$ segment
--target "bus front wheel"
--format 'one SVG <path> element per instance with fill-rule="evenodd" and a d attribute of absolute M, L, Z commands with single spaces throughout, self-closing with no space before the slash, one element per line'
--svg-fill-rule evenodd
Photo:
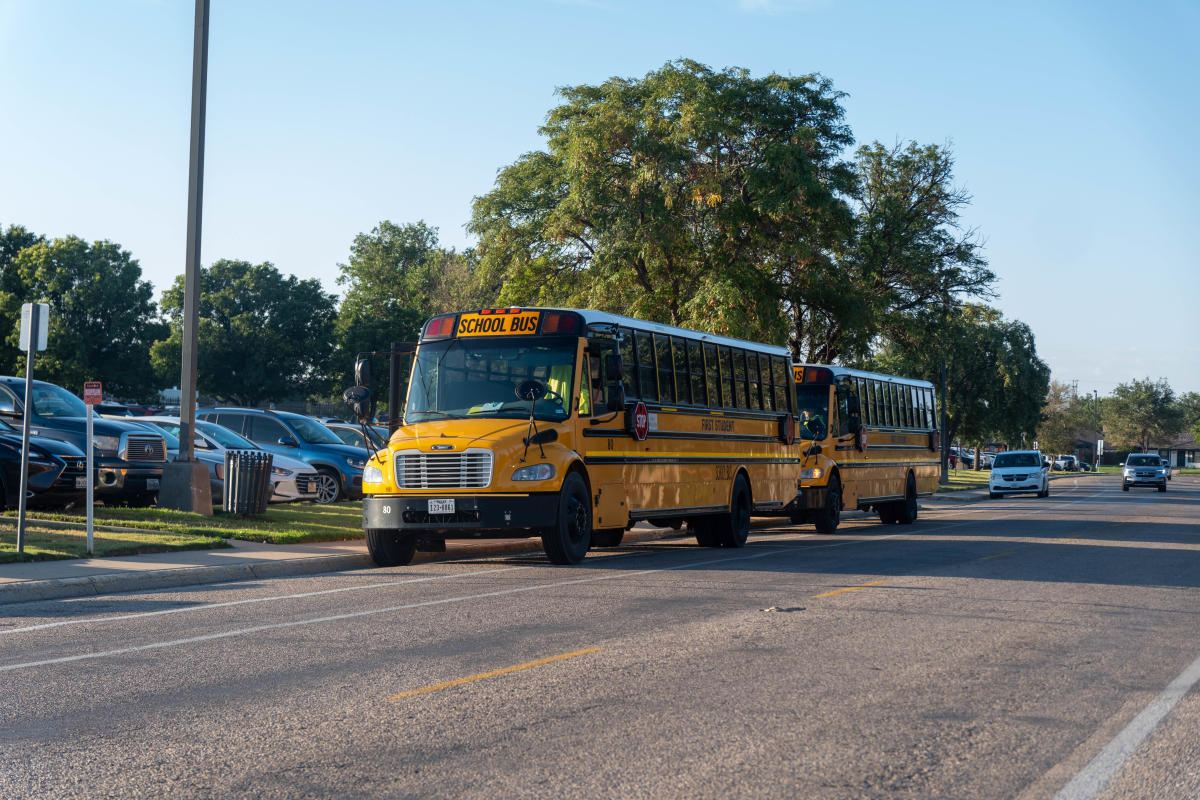
<path fill-rule="evenodd" d="M 840 522 L 841 496 L 840 479 L 835 475 L 830 478 L 827 491 L 825 506 L 817 512 L 814 520 L 816 531 L 822 534 L 834 534 Z"/>
<path fill-rule="evenodd" d="M 734 481 L 729 514 L 718 516 L 715 521 L 720 545 L 724 547 L 739 548 L 745 545 L 748 537 L 751 512 L 751 497 L 749 485 L 744 475 L 739 474 Z"/>
<path fill-rule="evenodd" d="M 409 534 L 403 534 L 397 531 L 382 529 L 367 529 L 365 533 L 369 553 L 376 564 L 381 567 L 405 566 L 411 563 L 416 551 L 416 536 Z"/>
<path fill-rule="evenodd" d="M 583 560 L 591 544 L 592 525 L 590 497 L 585 481 L 578 473 L 572 472 L 566 476 L 560 493 L 557 523 L 543 532 L 542 540 L 545 551 L 551 562 L 558 565 L 577 564 Z"/>

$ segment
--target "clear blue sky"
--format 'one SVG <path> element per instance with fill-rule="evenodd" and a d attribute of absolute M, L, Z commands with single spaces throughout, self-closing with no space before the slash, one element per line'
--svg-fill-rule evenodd
<path fill-rule="evenodd" d="M 284 272 L 319 278 L 331 292 L 354 235 L 386 219 L 401 223 L 422 219 L 440 229 L 442 244 L 463 248 L 472 198 L 489 190 L 499 169 L 542 143 L 536 131 L 555 102 L 554 87 L 642 75 L 679 56 L 764 73 L 824 73 L 845 93 L 846 114 L 858 141 L 950 143 L 957 157 L 956 181 L 975 198 L 963 221 L 983 235 L 1005 315 L 1030 323 L 1055 378 L 1105 393 L 1129 378 L 1166 377 L 1177 391 L 1200 391 L 1200 88 L 1200 2 L 987 2 L 784 0 L 416 2 L 287 2 L 212 0 L 203 262 L 224 257 L 273 262 Z M 115 240 L 131 251 L 160 292 L 184 269 L 193 3 L 188 0 L 0 0 L 0 225 L 21 224 L 41 234 Z"/>

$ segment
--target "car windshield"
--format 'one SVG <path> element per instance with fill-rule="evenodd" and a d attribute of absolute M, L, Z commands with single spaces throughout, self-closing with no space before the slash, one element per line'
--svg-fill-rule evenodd
<path fill-rule="evenodd" d="M 490 339 L 456 339 L 425 344 L 419 349 L 413 370 L 405 416 L 406 423 L 474 417 L 520 419 L 529 417 L 531 401 L 517 398 L 516 387 L 534 380 L 545 393 L 532 404 L 535 419 L 560 422 L 570 416 L 577 340 L 570 337 L 539 338 L 535 340 L 502 338 Z"/>
<path fill-rule="evenodd" d="M 1158 456 L 1136 455 L 1129 457 L 1127 463 L 1130 466 L 1160 466 L 1160 460 Z"/>
<path fill-rule="evenodd" d="M 798 385 L 796 389 L 797 403 L 797 433 L 799 438 L 810 440 L 823 440 L 828 432 L 829 414 L 828 408 L 829 396 L 829 387 L 818 385 Z"/>
<path fill-rule="evenodd" d="M 32 395 L 32 403 L 34 414 L 43 417 L 84 417 L 87 413 L 87 407 L 79 398 L 62 388 L 51 384 L 34 383 Z"/>
<path fill-rule="evenodd" d="M 1038 468 L 1042 465 L 1036 453 L 1001 453 L 994 458 L 993 469 L 1010 467 L 1027 468 Z"/>
<path fill-rule="evenodd" d="M 306 417 L 289 415 L 286 420 L 304 442 L 311 444 L 344 444 L 341 440 L 330 430 L 321 423 Z"/>
<path fill-rule="evenodd" d="M 231 430 L 218 424 L 205 421 L 197 421 L 196 429 L 218 443 L 221 447 L 236 449 L 261 449 L 259 445 Z"/>

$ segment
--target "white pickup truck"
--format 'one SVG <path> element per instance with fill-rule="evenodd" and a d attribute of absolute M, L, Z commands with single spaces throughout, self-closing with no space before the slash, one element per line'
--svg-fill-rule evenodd
<path fill-rule="evenodd" d="M 1061 471 L 1075 471 L 1078 469 L 1077 458 L 1073 455 L 1058 455 L 1053 462 L 1053 469 Z"/>

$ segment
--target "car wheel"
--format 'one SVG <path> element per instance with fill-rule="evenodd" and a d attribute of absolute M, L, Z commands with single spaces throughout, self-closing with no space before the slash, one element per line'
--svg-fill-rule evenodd
<path fill-rule="evenodd" d="M 995 500 L 993 499 L 997 499 L 1001 496 L 999 492 L 989 491 L 989 498 Z"/>
<path fill-rule="evenodd" d="M 1122 490 L 1127 492 L 1130 488 L 1128 483 L 1123 483 L 1122 486 Z"/>
<path fill-rule="evenodd" d="M 320 467 L 318 470 L 316 496 L 316 502 L 320 504 L 329 504 L 338 500 L 341 494 L 341 481 L 334 471 L 326 467 Z"/>
<path fill-rule="evenodd" d="M 367 529 L 365 533 L 369 552 L 374 562 L 381 567 L 403 566 L 410 564 L 414 557 L 416 550 L 416 536 L 412 534 L 403 534 L 397 531 L 382 529 Z"/>
<path fill-rule="evenodd" d="M 1167 491 L 1167 487 L 1165 481 L 1163 483 L 1158 486 L 1158 491 L 1161 492 L 1165 492 Z"/>
<path fill-rule="evenodd" d="M 590 497 L 585 481 L 577 472 L 571 472 L 566 476 L 560 492 L 558 513 L 556 524 L 545 530 L 542 535 L 543 546 L 550 561 L 557 565 L 577 564 L 584 559 L 591 544 L 591 527 L 592 523 Z"/>

